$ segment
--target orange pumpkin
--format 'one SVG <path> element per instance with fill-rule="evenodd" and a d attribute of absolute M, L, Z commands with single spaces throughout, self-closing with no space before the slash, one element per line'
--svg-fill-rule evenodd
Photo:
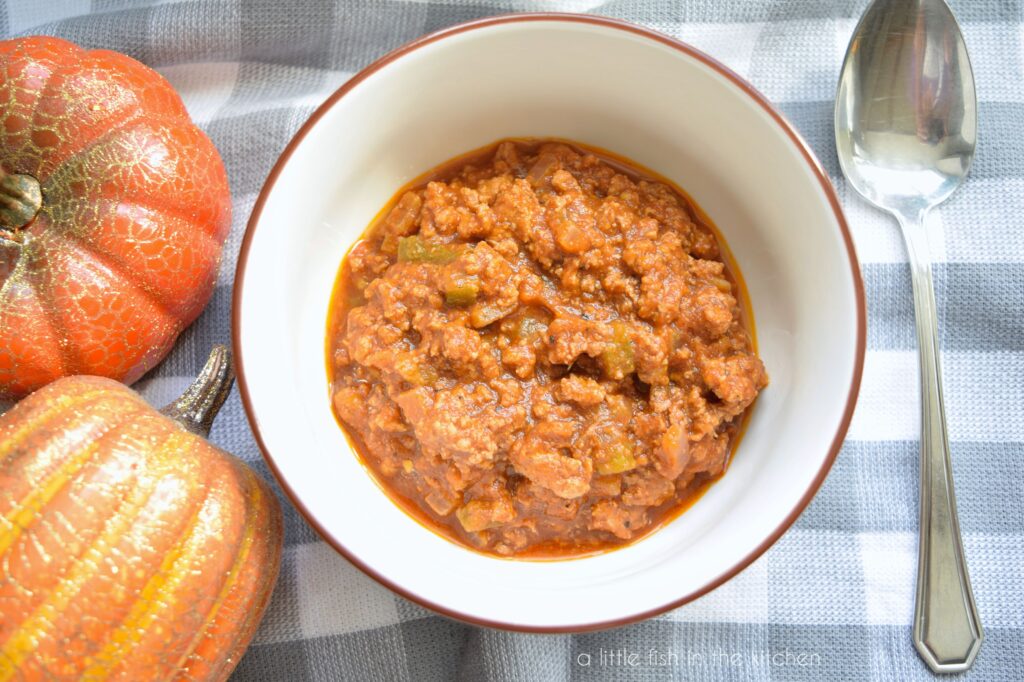
<path fill-rule="evenodd" d="M 33 37 L 0 42 L 0 397 L 20 397 L 59 377 L 91 373 L 131 383 L 166 356 L 179 333 L 202 311 L 212 293 L 222 246 L 230 227 L 230 197 L 225 169 L 213 144 L 191 121 L 178 94 L 159 74 L 125 55 L 103 50 L 87 51 L 57 38 Z"/>
<path fill-rule="evenodd" d="M 227 348 L 217 347 L 202 374 L 179 401 L 159 413 L 128 388 L 110 379 L 84 376 L 61 379 L 32 394 L 0 419 L 0 679 L 223 680 L 230 674 L 255 632 L 278 572 L 282 543 L 282 516 L 275 497 L 265 482 L 238 460 L 203 439 L 233 380 Z"/>

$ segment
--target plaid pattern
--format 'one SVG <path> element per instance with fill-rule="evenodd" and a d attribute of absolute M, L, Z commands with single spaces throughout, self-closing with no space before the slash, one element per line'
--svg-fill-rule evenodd
<path fill-rule="evenodd" d="M 755 680 L 925 679 L 930 676 L 912 648 L 910 633 L 916 573 L 918 392 L 909 273 L 896 224 L 847 188 L 835 157 L 832 129 L 833 96 L 842 56 L 866 0 L 479 0 L 181 0 L 0 0 L 0 34 L 55 34 L 84 45 L 119 50 L 157 68 L 178 88 L 195 120 L 211 135 L 228 165 L 236 215 L 216 294 L 204 315 L 183 335 L 171 356 L 138 387 L 155 403 L 167 402 L 195 375 L 212 344 L 229 340 L 231 281 L 242 232 L 262 182 L 286 142 L 319 103 L 359 68 L 389 50 L 428 31 L 483 15 L 524 10 L 589 11 L 639 22 L 684 40 L 724 61 L 774 101 L 811 143 L 839 190 L 863 264 L 869 315 L 868 353 L 860 401 L 848 439 L 823 489 L 790 531 L 746 572 L 699 601 L 654 620 L 607 632 L 574 636 L 525 636 L 475 628 L 441 618 L 388 592 L 337 556 L 285 502 L 287 541 L 281 578 L 262 628 L 234 676 L 236 680 L 415 680 L 722 679 Z M 966 554 L 987 638 L 968 679 L 1024 680 L 1024 501 L 1024 164 L 1024 11 L 1021 0 L 953 0 L 972 54 L 980 103 L 981 145 L 968 183 L 930 219 L 930 231 L 942 332 L 947 409 Z M 269 478 L 235 393 L 222 412 L 211 438 Z"/>

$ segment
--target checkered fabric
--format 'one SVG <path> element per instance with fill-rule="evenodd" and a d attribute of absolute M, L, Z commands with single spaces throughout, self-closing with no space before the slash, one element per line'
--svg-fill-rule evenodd
<path fill-rule="evenodd" d="M 424 33 L 483 15 L 532 10 L 591 12 L 637 22 L 682 39 L 714 56 L 748 79 L 784 112 L 814 148 L 837 188 L 857 243 L 868 299 L 868 351 L 859 405 L 846 443 L 819 495 L 781 540 L 741 575 L 698 601 L 653 620 L 611 631 L 575 636 L 520 635 L 475 628 L 439 616 L 391 594 L 327 547 L 284 499 L 287 538 L 281 577 L 263 625 L 235 674 L 234 680 L 624 680 L 703 679 L 774 680 L 923 679 L 931 675 L 913 650 L 910 632 L 916 578 L 918 387 L 909 271 L 896 223 L 858 198 L 841 176 L 834 150 L 832 112 L 836 81 L 847 42 L 867 0 L 435 0 L 0 0 L 0 35 L 53 34 L 92 48 L 118 49 L 157 69 L 180 91 L 191 114 L 217 145 L 227 165 L 234 202 L 234 222 L 216 292 L 205 314 L 182 336 L 170 357 L 137 386 L 157 405 L 178 394 L 199 369 L 213 343 L 229 341 L 232 279 L 240 242 L 258 191 L 280 151 L 313 109 L 350 76 L 378 56 Z M 929 228 L 941 322 L 946 402 L 966 555 L 986 636 L 970 680 L 1024 680 L 1024 297 L 1024 2 L 1020 0 L 953 0 L 973 61 L 980 103 L 980 146 L 968 183 L 931 216 Z M 235 392 L 213 430 L 212 439 L 270 479 Z"/>

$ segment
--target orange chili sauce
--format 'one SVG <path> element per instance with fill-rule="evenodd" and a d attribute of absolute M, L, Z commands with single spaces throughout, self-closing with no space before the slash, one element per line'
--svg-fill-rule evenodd
<path fill-rule="evenodd" d="M 429 182 L 449 180 L 466 166 L 491 157 L 499 144 L 509 141 L 521 144 L 536 145 L 553 142 L 567 145 L 577 150 L 594 155 L 631 179 L 651 179 L 666 185 L 683 198 L 693 220 L 709 229 L 716 238 L 728 278 L 735 286 L 743 326 L 749 334 L 754 354 L 758 348 L 754 318 L 747 287 L 735 258 L 717 226 L 685 190 L 664 176 L 613 152 L 595 146 L 561 138 L 538 138 L 513 137 L 501 139 L 453 158 L 418 176 L 398 189 L 347 251 L 339 268 L 330 298 L 326 329 L 325 362 L 329 383 L 333 380 L 333 333 L 352 307 L 348 303 L 356 291 L 349 286 L 348 256 L 352 248 L 375 230 L 405 192 L 423 187 Z M 476 549 L 468 544 L 448 526 L 433 519 L 413 500 L 390 488 L 374 466 L 372 459 L 366 456 L 367 448 L 358 435 L 348 432 L 332 406 L 332 414 L 363 467 L 385 495 L 418 524 L 463 548 L 488 557 L 507 560 L 571 560 L 584 558 L 631 546 L 674 521 L 700 499 L 706 491 L 726 473 L 745 433 L 757 398 L 731 427 L 729 458 L 723 473 L 713 476 L 699 474 L 684 491 L 651 511 L 657 520 L 636 537 L 624 542 L 610 543 L 582 553 L 570 542 L 550 540 L 510 557 Z"/>

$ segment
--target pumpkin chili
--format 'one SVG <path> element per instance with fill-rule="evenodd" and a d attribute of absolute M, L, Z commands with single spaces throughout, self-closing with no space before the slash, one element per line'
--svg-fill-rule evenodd
<path fill-rule="evenodd" d="M 392 499 L 449 538 L 482 552 L 519 557 L 563 557 L 589 553 L 632 542 L 677 514 L 725 470 L 742 418 L 768 379 L 746 326 L 740 288 L 713 229 L 682 192 L 615 158 L 580 145 L 540 140 L 506 140 L 442 166 L 401 194 L 347 255 L 340 270 L 328 322 L 329 369 L 334 410 L 363 460 Z"/>

